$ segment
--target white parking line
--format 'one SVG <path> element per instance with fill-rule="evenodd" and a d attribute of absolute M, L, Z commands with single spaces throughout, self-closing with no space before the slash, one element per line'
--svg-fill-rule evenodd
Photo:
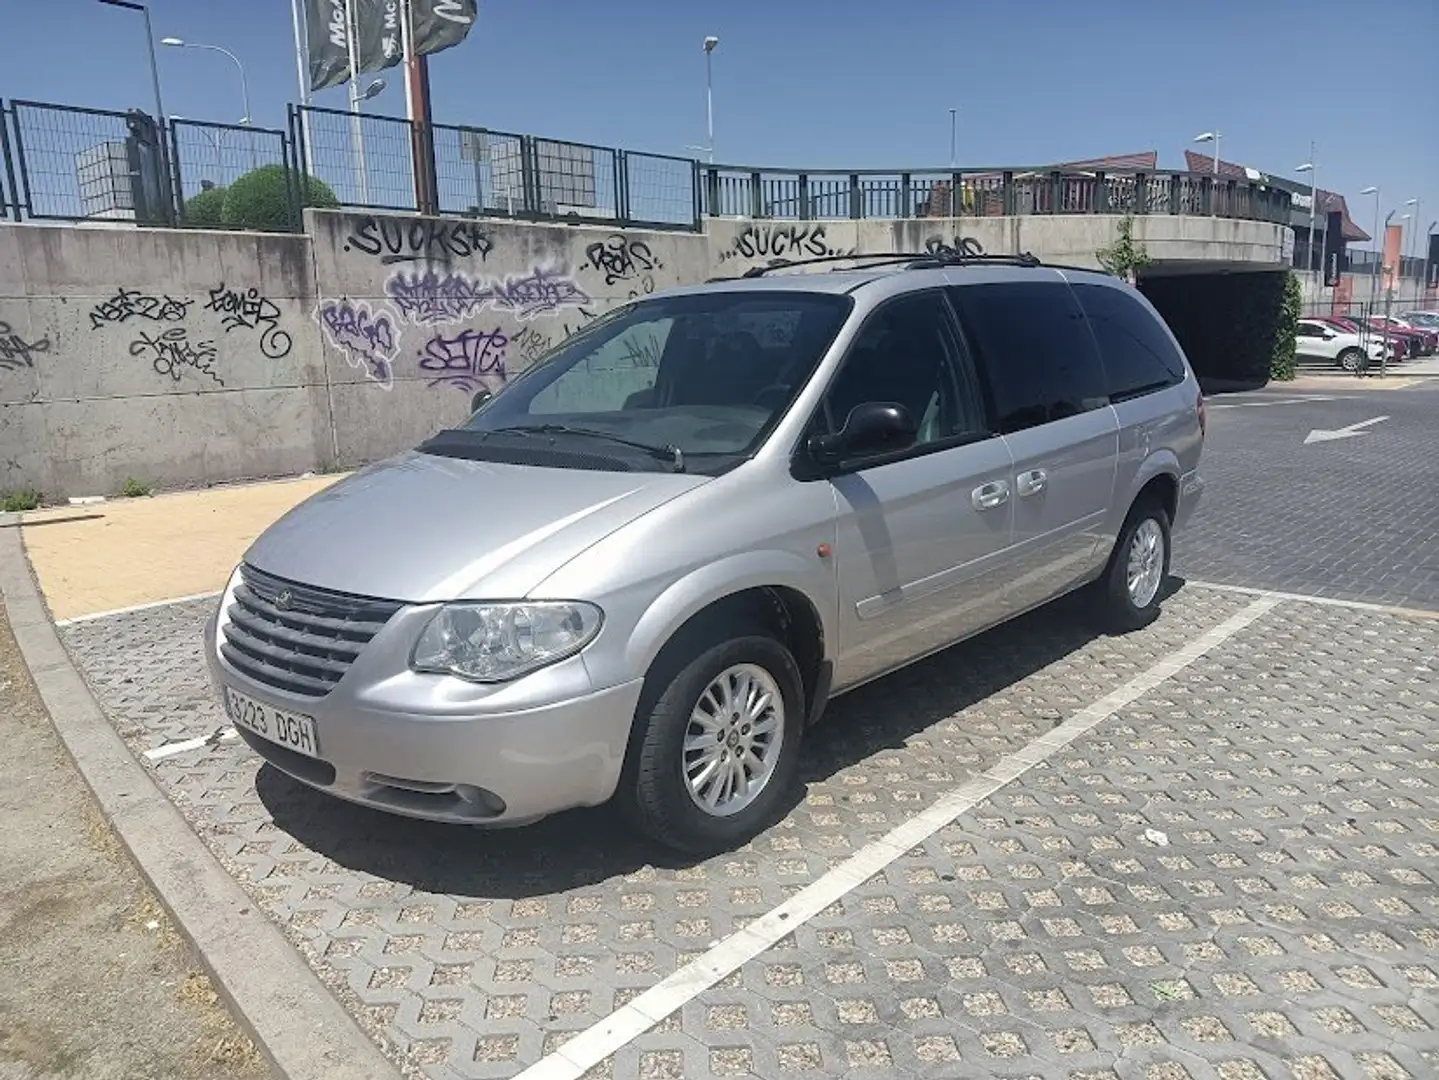
<path fill-rule="evenodd" d="M 1260 597 L 1270 597 L 1278 600 L 1308 603 L 1375 613 L 1416 618 L 1439 619 L 1439 611 L 1327 597 L 1311 594 L 1305 594 L 1191 580 L 1186 580 L 1188 586 L 1216 591 Z"/>
<path fill-rule="evenodd" d="M 574 1080 L 779 941 L 785 936 L 990 796 L 1259 619 L 1281 603 L 1279 597 L 1263 596 L 1110 694 L 938 800 L 935 804 L 864 848 L 785 902 L 730 936 L 687 965 L 518 1074 L 513 1080 Z"/>
<path fill-rule="evenodd" d="M 1263 407 L 1336 400 L 1355 400 L 1354 395 L 1308 395 L 1300 397 L 1289 397 L 1280 399 L 1231 402 L 1208 402 L 1206 408 L 1211 411 L 1225 409 Z"/>
<path fill-rule="evenodd" d="M 151 610 L 172 605 L 217 598 L 221 595 L 221 590 L 203 593 L 193 594 L 116 609 L 88 614 L 55 621 L 54 625 L 59 628 L 116 616 Z"/>

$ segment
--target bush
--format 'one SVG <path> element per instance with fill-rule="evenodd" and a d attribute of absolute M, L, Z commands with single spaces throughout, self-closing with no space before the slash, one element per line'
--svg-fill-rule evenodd
<path fill-rule="evenodd" d="M 301 227 L 298 212 L 291 202 L 290 171 L 283 165 L 267 165 L 256 169 L 240 177 L 225 190 L 220 223 L 228 228 L 278 232 L 293 231 Z M 337 208 L 339 204 L 332 190 L 319 179 L 303 175 L 303 205 L 324 208 Z"/>
<path fill-rule="evenodd" d="M 217 187 L 202 191 L 184 202 L 182 222 L 185 226 L 199 228 L 218 228 L 222 226 L 223 206 L 226 189 Z"/>
<path fill-rule="evenodd" d="M 127 498 L 137 498 L 150 496 L 152 492 L 150 485 L 133 477 L 128 477 L 124 482 L 120 491 L 121 496 Z"/>
<path fill-rule="evenodd" d="M 41 494 L 33 489 L 23 489 L 19 491 L 4 493 L 0 504 L 5 512 L 20 512 L 34 510 L 39 506 L 42 500 Z"/>
<path fill-rule="evenodd" d="M 1302 313 L 1303 296 L 1301 282 L 1296 274 L 1289 272 L 1286 276 L 1282 300 L 1276 316 L 1270 367 L 1270 378 L 1277 381 L 1288 381 L 1295 378 L 1297 369 L 1296 350 L 1297 324 Z"/>

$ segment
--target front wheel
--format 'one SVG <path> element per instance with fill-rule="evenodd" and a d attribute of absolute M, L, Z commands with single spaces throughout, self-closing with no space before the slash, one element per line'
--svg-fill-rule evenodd
<path fill-rule="evenodd" d="M 1168 513 L 1157 502 L 1147 501 L 1135 504 L 1121 532 L 1104 575 L 1097 584 L 1100 595 L 1102 621 L 1114 632 L 1123 633 L 1144 627 L 1158 617 L 1163 583 L 1168 577 L 1171 552 L 1171 527 Z"/>
<path fill-rule="evenodd" d="M 667 847 L 693 854 L 706 854 L 743 844 L 769 824 L 794 776 L 803 729 L 804 697 L 800 672 L 788 649 L 769 635 L 754 630 L 707 647 L 669 677 L 660 669 L 653 674 L 665 683 L 642 697 L 635 738 L 619 792 L 622 810 L 641 831 Z"/>
<path fill-rule="evenodd" d="M 1363 352 L 1356 348 L 1346 348 L 1338 355 L 1338 364 L 1344 370 L 1351 373 L 1360 370 L 1364 360 Z"/>

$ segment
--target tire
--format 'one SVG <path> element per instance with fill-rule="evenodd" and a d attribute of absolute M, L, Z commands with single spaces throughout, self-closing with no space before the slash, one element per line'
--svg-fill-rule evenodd
<path fill-rule="evenodd" d="M 1339 367 L 1348 372 L 1356 372 L 1363 366 L 1364 356 L 1360 349 L 1354 348 L 1346 348 L 1340 352 L 1337 359 Z"/>
<path fill-rule="evenodd" d="M 1099 616 L 1103 625 L 1113 633 L 1127 633 L 1147 626 L 1158 617 L 1163 586 L 1169 575 L 1171 556 L 1171 525 L 1168 513 L 1156 500 L 1144 499 L 1133 506 L 1121 531 L 1104 574 L 1096 584 L 1099 602 Z M 1150 559 L 1158 559 L 1158 578 L 1153 580 L 1154 564 L 1149 565 L 1150 574 L 1140 580 L 1141 588 L 1131 589 L 1130 562 L 1137 543 L 1143 545 L 1152 536 L 1159 547 L 1151 552 Z"/>
<path fill-rule="evenodd" d="M 686 655 L 658 661 L 641 699 L 625 768 L 617 794 L 622 812 L 639 831 L 666 847 L 691 855 L 710 854 L 739 846 L 770 825 L 795 775 L 804 725 L 805 703 L 801 673 L 789 649 L 762 630 L 746 627 L 725 639 L 690 647 Z M 745 681 L 772 699 L 770 707 L 746 713 L 739 701 L 742 723 L 730 728 L 734 714 L 721 719 L 726 733 L 719 736 L 732 747 L 749 745 L 757 760 L 765 741 L 759 732 L 767 717 L 774 727 L 767 743 L 775 758 L 764 758 L 765 776 L 747 801 L 736 792 L 727 805 L 722 797 L 726 758 L 715 764 L 716 781 L 691 786 L 687 774 L 703 779 L 708 749 L 685 750 L 688 735 L 699 739 L 710 733 L 702 719 L 715 714 L 717 683 L 743 694 Z M 720 812 L 701 808 L 700 799 L 714 795 Z"/>

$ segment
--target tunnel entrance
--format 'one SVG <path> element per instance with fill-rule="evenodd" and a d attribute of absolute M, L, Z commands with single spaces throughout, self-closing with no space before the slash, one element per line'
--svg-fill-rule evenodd
<path fill-rule="evenodd" d="M 1287 270 L 1254 270 L 1242 265 L 1215 268 L 1213 263 L 1193 265 L 1155 263 L 1141 271 L 1137 286 L 1163 316 L 1185 351 L 1206 395 L 1252 389 L 1265 385 L 1269 379 L 1274 331 L 1282 305 Z"/>

